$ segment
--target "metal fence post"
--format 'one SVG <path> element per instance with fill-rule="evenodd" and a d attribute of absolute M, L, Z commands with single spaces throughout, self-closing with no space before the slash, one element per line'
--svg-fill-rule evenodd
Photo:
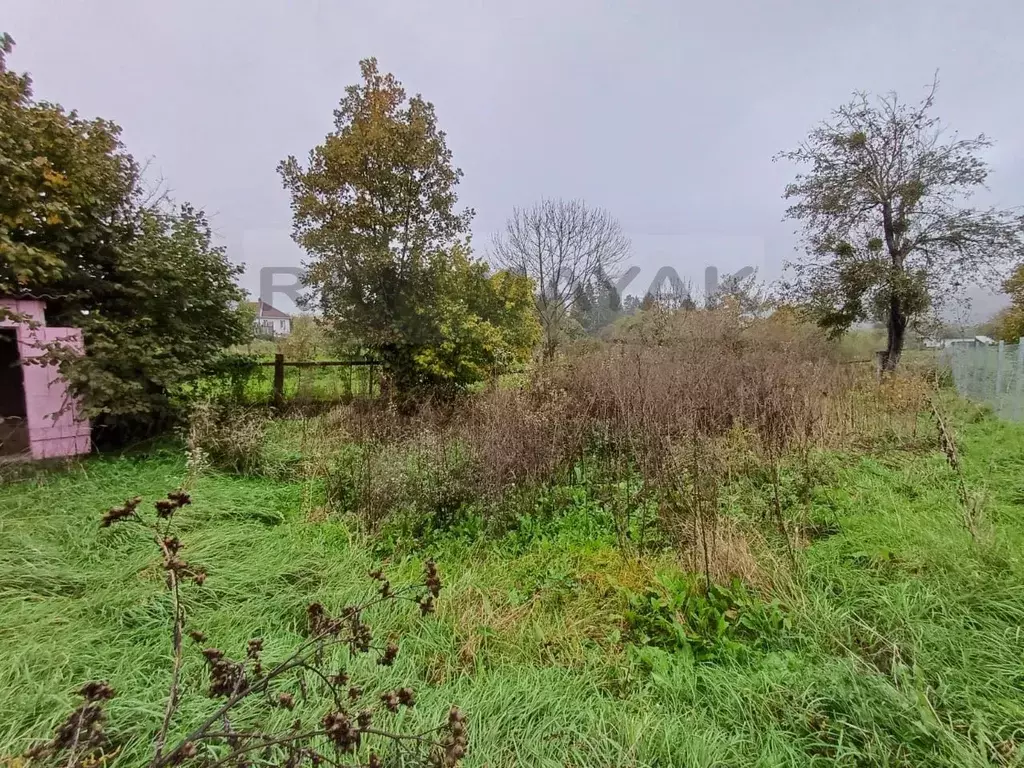
<path fill-rule="evenodd" d="M 1015 416 L 1019 421 L 1024 415 L 1024 337 L 1021 337 L 1018 342 L 1017 354 L 1016 379 Z"/>
<path fill-rule="evenodd" d="M 983 382 L 984 378 L 984 372 L 982 364 L 984 361 L 979 355 L 980 346 L 976 341 L 970 345 L 968 358 L 970 371 L 968 390 L 967 395 L 974 400 L 978 398 L 980 389 L 979 382 Z"/>
<path fill-rule="evenodd" d="M 1003 376 L 1004 362 L 1005 342 L 1001 340 L 998 344 L 997 353 L 995 387 L 995 405 L 997 415 L 1002 415 L 1004 374 Z"/>
<path fill-rule="evenodd" d="M 991 404 L 991 398 L 990 391 L 993 387 L 992 370 L 991 372 L 992 360 L 992 356 L 989 352 L 988 347 L 978 343 L 977 347 L 980 359 L 982 375 L 979 388 L 978 399 L 982 402 Z"/>
<path fill-rule="evenodd" d="M 953 346 L 949 346 L 943 349 L 948 358 L 950 367 L 952 371 L 954 387 L 959 391 L 962 386 L 962 369 L 961 362 Z"/>

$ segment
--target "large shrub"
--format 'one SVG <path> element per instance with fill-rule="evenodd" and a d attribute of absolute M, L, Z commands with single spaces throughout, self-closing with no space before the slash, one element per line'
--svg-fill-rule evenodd
<path fill-rule="evenodd" d="M 78 288 L 52 307 L 56 323 L 83 327 L 88 352 L 84 358 L 58 353 L 73 391 L 82 396 L 86 415 L 118 429 L 162 427 L 178 416 L 175 397 L 182 385 L 215 372 L 227 346 L 245 340 L 251 331 L 243 314 L 234 308 L 242 295 L 233 278 L 242 270 L 229 263 L 222 248 L 212 245 L 212 236 L 204 215 L 186 205 L 178 211 L 148 210 L 139 212 L 133 237 L 120 248 L 116 259 L 100 270 L 81 268 L 65 272 L 58 289 L 62 294 L 72 287 Z"/>
<path fill-rule="evenodd" d="M 503 271 L 491 274 L 485 264 L 456 253 L 433 311 L 434 338 L 415 355 L 414 362 L 423 381 L 429 382 L 432 392 L 454 392 L 515 367 L 527 359 L 540 337 L 540 327 L 533 311 L 532 282 L 523 276 Z"/>
<path fill-rule="evenodd" d="M 223 248 L 214 245 L 204 212 L 187 205 L 175 208 L 165 198 L 145 192 L 140 167 L 121 144 L 119 127 L 105 120 L 85 120 L 57 105 L 34 101 L 28 77 L 7 70 L 4 56 L 13 46 L 5 35 L 0 54 L 0 292 L 46 294 L 49 324 L 83 328 L 87 355 L 81 358 L 56 345 L 49 352 L 82 400 L 85 414 L 106 429 L 97 434 L 124 437 L 165 427 L 180 414 L 174 398 L 184 384 L 196 381 L 216 368 L 226 347 L 247 340 L 252 328 L 238 307 L 243 294 L 234 281 L 242 269 L 229 263 Z"/>

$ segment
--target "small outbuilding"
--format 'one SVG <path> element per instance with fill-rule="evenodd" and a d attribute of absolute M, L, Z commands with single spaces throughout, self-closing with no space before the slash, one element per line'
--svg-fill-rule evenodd
<path fill-rule="evenodd" d="M 0 461 L 15 458 L 43 459 L 72 456 L 89 452 L 91 447 L 89 421 L 80 417 L 78 403 L 70 394 L 66 383 L 55 366 L 33 362 L 44 354 L 47 345 L 56 342 L 84 354 L 84 347 L 81 329 L 47 327 L 45 314 L 46 304 L 45 299 L 23 295 L 14 297 L 0 296 Z"/>

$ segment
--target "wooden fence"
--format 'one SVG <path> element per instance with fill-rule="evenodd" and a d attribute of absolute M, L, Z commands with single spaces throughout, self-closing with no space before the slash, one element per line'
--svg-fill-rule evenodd
<path fill-rule="evenodd" d="M 380 365 L 381 361 L 364 359 L 352 360 L 310 361 L 286 361 L 284 354 L 275 354 L 274 362 L 262 362 L 260 365 L 273 367 L 273 378 L 272 399 L 275 407 L 281 407 L 285 401 L 285 369 L 289 367 L 303 369 L 342 367 L 349 367 L 349 390 L 352 391 L 352 370 L 356 368 L 368 368 L 368 396 L 372 397 L 374 393 L 374 381 L 375 373 Z"/>

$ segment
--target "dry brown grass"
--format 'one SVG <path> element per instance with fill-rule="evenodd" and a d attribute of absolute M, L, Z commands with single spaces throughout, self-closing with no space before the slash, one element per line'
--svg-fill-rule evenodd
<path fill-rule="evenodd" d="M 522 489 L 558 481 L 584 458 L 608 481 L 637 478 L 644 489 L 620 509 L 627 532 L 635 511 L 657 496 L 664 529 L 679 532 L 696 522 L 704 539 L 716 516 L 716 490 L 728 468 L 718 455 L 717 443 L 742 429 L 748 437 L 750 457 L 776 457 L 796 443 L 809 440 L 823 421 L 829 397 L 843 385 L 843 375 L 829 355 L 830 347 L 803 327 L 768 321 L 752 324 L 732 312 L 653 314 L 612 345 L 541 368 L 522 389 L 491 388 L 452 406 L 427 404 L 411 415 L 389 406 L 373 407 L 360 402 L 330 414 L 329 423 L 356 447 L 354 459 L 333 484 L 335 498 L 358 511 L 370 528 L 377 528 L 395 508 L 417 507 L 420 513 L 445 514 L 463 502 L 477 500 L 493 506 Z M 700 460 L 691 460 L 692 446 L 700 446 Z"/>
<path fill-rule="evenodd" d="M 931 435 L 921 435 L 921 416 L 927 409 L 929 398 L 935 391 L 936 383 L 934 377 L 913 371 L 903 371 L 878 382 L 871 366 L 846 366 L 842 372 L 844 385 L 836 389 L 830 396 L 825 410 L 811 437 L 811 442 L 818 447 L 835 450 L 884 451 L 897 446 L 905 450 L 935 446 Z"/>
<path fill-rule="evenodd" d="M 789 563 L 783 558 L 778 556 L 761 533 L 749 527 L 743 528 L 734 518 L 722 517 L 715 528 L 710 548 L 709 572 L 713 582 L 727 585 L 734 577 L 755 588 L 763 594 L 775 593 L 780 581 L 790 573 Z M 693 573 L 704 571 L 703 553 L 699 547 L 691 546 L 678 551 L 677 558 L 680 567 L 685 571 Z"/>
<path fill-rule="evenodd" d="M 190 456 L 197 465 L 208 464 L 216 468 L 243 474 L 257 474 L 263 469 L 264 463 L 266 436 L 269 420 L 266 413 L 255 409 L 247 409 L 208 402 L 197 404 L 190 415 L 187 443 Z M 197 466 L 195 471 L 201 471 L 201 466 Z"/>
<path fill-rule="evenodd" d="M 414 413 L 357 402 L 328 416 L 329 428 L 344 435 L 354 455 L 327 477 L 333 501 L 358 514 L 370 530 L 377 530 L 400 512 L 442 527 L 463 506 L 471 503 L 498 525 L 533 507 L 522 496 L 540 487 L 564 484 L 583 467 L 596 498 L 614 518 L 622 549 L 642 556 L 648 543 L 647 525 L 657 528 L 659 545 L 667 539 L 689 571 L 704 572 L 709 582 L 737 578 L 769 589 L 772 575 L 784 574 L 800 536 L 800 510 L 788 509 L 779 494 L 780 473 L 799 467 L 810 483 L 812 451 L 911 442 L 916 438 L 917 416 L 928 395 L 928 383 L 913 375 L 892 378 L 879 386 L 868 370 L 840 363 L 833 347 L 814 329 L 788 319 L 752 321 L 726 310 L 707 312 L 653 313 L 624 330 L 614 342 L 540 367 L 520 389 L 493 387 L 453 404 L 426 404 Z M 750 472 L 762 473 L 773 487 L 763 518 L 766 534 L 722 519 L 721 487 Z M 789 556 L 780 559 L 772 550 L 781 536 Z"/>

